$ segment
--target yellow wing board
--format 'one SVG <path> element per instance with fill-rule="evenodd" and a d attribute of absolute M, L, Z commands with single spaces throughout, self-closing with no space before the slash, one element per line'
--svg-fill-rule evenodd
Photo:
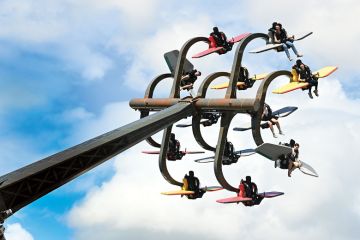
<path fill-rule="evenodd" d="M 194 191 L 182 190 L 177 190 L 173 191 L 163 192 L 160 194 L 167 195 L 187 195 L 194 194 Z"/>
<path fill-rule="evenodd" d="M 265 78 L 268 74 L 269 73 L 264 73 L 260 74 L 256 74 L 249 79 L 251 80 L 261 80 Z M 230 82 L 226 82 L 226 83 L 219 84 L 211 87 L 211 89 L 224 89 L 228 87 L 229 83 Z M 237 85 L 237 87 L 242 86 L 245 84 L 242 82 L 238 82 Z"/>
<path fill-rule="evenodd" d="M 269 73 L 264 73 L 260 74 L 256 74 L 249 79 L 253 80 L 261 80 L 265 78 L 268 74 Z"/>
<path fill-rule="evenodd" d="M 308 86 L 308 83 L 304 82 L 298 82 L 297 74 L 296 74 L 292 70 L 293 78 L 290 83 L 287 84 L 279 88 L 272 91 L 273 93 L 277 94 L 281 94 L 285 93 L 298 89 L 303 88 Z M 315 75 L 319 78 L 323 78 L 328 76 L 338 69 L 337 67 L 333 66 L 327 66 L 315 72 L 313 72 L 313 75 Z"/>
<path fill-rule="evenodd" d="M 315 72 L 313 72 L 313 75 L 315 75 L 320 78 L 323 78 L 328 76 L 338 69 L 338 67 L 334 66 L 327 66 L 323 68 L 322 68 L 319 70 Z"/>
<path fill-rule="evenodd" d="M 308 83 L 302 82 L 291 82 L 277 89 L 272 91 L 272 93 L 279 94 L 287 93 L 288 92 L 298 89 L 303 88 L 308 86 Z"/>
<path fill-rule="evenodd" d="M 210 88 L 213 89 L 224 89 L 228 87 L 229 83 L 228 81 L 227 83 L 219 84 L 212 87 Z M 238 87 L 244 85 L 244 83 L 242 82 L 238 82 L 237 85 Z"/>

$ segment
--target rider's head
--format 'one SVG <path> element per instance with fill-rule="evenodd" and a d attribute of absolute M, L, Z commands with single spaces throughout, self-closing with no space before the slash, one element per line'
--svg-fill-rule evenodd
<path fill-rule="evenodd" d="M 278 23 L 275 27 L 276 32 L 280 32 L 281 28 L 281 27 Z"/>
<path fill-rule="evenodd" d="M 294 145 L 294 149 L 297 150 L 298 150 L 300 146 L 298 145 L 300 144 L 296 143 Z"/>
<path fill-rule="evenodd" d="M 300 66 L 302 63 L 302 62 L 299 58 L 297 61 L 296 59 L 296 64 L 299 68 Z"/>
<path fill-rule="evenodd" d="M 218 27 L 213 27 L 213 32 L 215 33 L 219 33 Z"/>
<path fill-rule="evenodd" d="M 251 183 L 251 176 L 246 176 L 246 181 L 247 183 Z"/>
<path fill-rule="evenodd" d="M 193 171 L 189 171 L 189 175 L 190 177 L 194 177 L 194 172 Z"/>
<path fill-rule="evenodd" d="M 290 147 L 292 147 L 292 149 L 295 145 L 295 140 L 291 139 L 290 142 Z"/>
<path fill-rule="evenodd" d="M 277 24 L 277 22 L 273 22 L 272 24 L 272 28 L 275 29 Z"/>
<path fill-rule="evenodd" d="M 171 140 L 175 140 L 175 134 L 173 133 L 171 133 L 170 138 Z"/>

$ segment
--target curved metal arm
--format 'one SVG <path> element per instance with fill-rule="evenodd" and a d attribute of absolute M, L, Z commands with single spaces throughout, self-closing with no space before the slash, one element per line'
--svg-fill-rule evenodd
<path fill-rule="evenodd" d="M 280 76 L 288 76 L 291 80 L 292 76 L 291 71 L 287 71 L 283 70 L 281 71 L 276 71 L 269 74 L 262 82 L 257 92 L 255 105 L 256 105 L 255 109 L 257 109 L 252 115 L 251 124 L 252 128 L 252 132 L 253 138 L 255 142 L 258 146 L 265 142 L 262 140 L 260 125 L 265 101 L 267 90 L 271 82 L 276 78 Z"/>
<path fill-rule="evenodd" d="M 197 98 L 205 98 L 208 88 L 211 83 L 212 82 L 217 78 L 222 77 L 226 77 L 230 78 L 230 73 L 226 72 L 216 72 L 207 76 L 203 81 L 198 90 Z"/>
<path fill-rule="evenodd" d="M 194 137 L 198 144 L 205 149 L 210 151 L 214 151 L 215 153 L 216 148 L 209 145 L 202 136 L 200 128 L 200 125 L 201 115 L 194 115 L 192 121 L 192 128 Z M 203 81 L 199 88 L 198 92 L 197 97 L 201 98 L 205 98 L 209 86 L 216 78 L 223 77 L 230 77 L 230 73 L 226 72 L 216 72 L 207 76 Z"/>
<path fill-rule="evenodd" d="M 241 64 L 244 51 L 249 42 L 250 42 L 255 39 L 260 38 L 265 39 L 263 40 L 268 41 L 269 38 L 267 34 L 261 33 L 254 33 L 241 40 L 236 50 L 233 63 L 231 72 L 229 85 L 226 93 L 225 98 L 236 98 L 236 85 L 238 81 L 239 77 L 244 81 L 243 76 L 240 76 L 240 70 L 242 66 Z"/>
<path fill-rule="evenodd" d="M 144 98 L 152 98 L 153 96 L 154 91 L 157 85 L 163 80 L 167 78 L 171 78 L 173 77 L 171 73 L 164 73 L 166 74 L 162 74 L 154 78 L 148 86 L 145 92 Z"/>
<path fill-rule="evenodd" d="M 215 157 L 214 165 L 214 169 L 215 175 L 219 183 L 224 188 L 230 191 L 237 192 L 239 191 L 238 188 L 234 187 L 227 182 L 222 171 L 222 159 L 226 140 L 228 129 L 230 125 L 232 118 L 236 115 L 232 112 L 223 113 L 221 120 L 221 124 L 218 141 Z M 229 84 L 226 93 L 225 98 L 228 99 L 232 98 L 236 98 L 236 87 L 239 77 L 243 80 L 243 76 L 240 76 L 240 72 L 243 54 L 246 47 L 251 41 L 257 38 L 262 38 L 266 41 L 268 41 L 268 35 L 261 33 L 255 33 L 248 36 L 240 41 L 239 46 L 237 47 L 231 71 Z"/>
<path fill-rule="evenodd" d="M 227 182 L 224 176 L 222 169 L 222 160 L 224 152 L 225 145 L 226 143 L 228 130 L 232 119 L 235 115 L 236 114 L 229 112 L 225 112 L 227 113 L 223 113 L 223 115 L 221 119 L 221 125 L 218 139 L 216 151 L 215 155 L 214 168 L 215 175 L 220 185 L 225 189 L 230 190 L 228 191 L 238 192 L 238 188 L 234 187 Z"/>
<path fill-rule="evenodd" d="M 164 79 L 173 77 L 172 74 L 168 73 L 164 74 L 162 74 L 154 78 L 148 86 L 145 93 L 144 98 L 152 98 L 153 96 L 154 91 L 157 85 Z M 148 137 L 146 140 L 151 146 L 159 148 L 162 146 L 151 137 Z M 144 111 L 140 111 L 140 118 L 143 118 L 149 116 L 149 111 L 142 110 Z"/>
<path fill-rule="evenodd" d="M 204 37 L 196 37 L 189 40 L 184 44 L 179 53 L 179 56 L 177 60 L 177 63 L 174 75 L 174 80 L 170 95 L 169 97 L 175 98 L 179 98 L 180 96 L 180 83 L 183 72 L 184 65 L 187 53 L 191 46 L 198 42 L 202 41 L 205 42 L 209 42 L 208 38 Z"/>
<path fill-rule="evenodd" d="M 169 142 L 172 126 L 171 124 L 171 126 L 165 129 L 164 132 L 162 141 L 162 145 L 159 156 L 159 165 L 160 171 L 165 179 L 170 183 L 181 187 L 184 184 L 181 182 L 179 182 L 174 179 L 170 174 L 167 168 L 167 162 L 166 160 Z"/>
<path fill-rule="evenodd" d="M 191 46 L 200 41 L 209 42 L 208 38 L 202 37 L 196 37 L 187 41 L 180 50 L 175 71 L 173 84 L 169 98 L 180 98 L 180 83 L 183 71 L 184 63 L 185 63 L 186 55 Z M 167 168 L 166 161 L 166 157 L 168 145 L 172 127 L 171 125 L 163 131 L 164 133 L 159 158 L 159 164 L 160 170 L 165 179 L 170 183 L 178 186 L 182 186 L 182 183 L 175 180 L 170 174 Z"/>

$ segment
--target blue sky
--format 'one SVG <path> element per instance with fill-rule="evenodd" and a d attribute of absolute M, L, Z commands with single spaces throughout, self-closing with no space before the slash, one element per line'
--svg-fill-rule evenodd
<path fill-rule="evenodd" d="M 283 101 L 298 105 L 305 111 L 295 119 L 308 126 L 314 125 L 313 129 L 287 131 L 304 141 L 319 146 L 322 142 L 307 139 L 305 133 L 315 132 L 328 136 L 322 131 L 324 126 L 313 124 L 307 114 L 311 114 L 317 123 L 337 117 L 328 127 L 337 131 L 328 138 L 348 142 L 346 150 L 350 153 L 359 142 L 359 137 L 354 133 L 359 122 L 359 64 L 357 44 L 360 37 L 360 30 L 351 27 L 358 18 L 360 4 L 356 1 L 329 1 L 325 7 L 320 1 L 306 1 L 301 13 L 294 16 L 291 1 L 227 1 L 210 5 L 207 1 L 184 1 L 180 3 L 159 0 L 143 1 L 102 1 L 98 0 L 62 1 L 4 0 L 0 2 L 0 111 L 1 175 L 137 119 L 138 115 L 127 106 L 128 99 L 142 96 L 148 82 L 157 75 L 167 71 L 162 53 L 181 47 L 186 40 L 194 36 L 207 36 L 215 24 L 230 36 L 246 32 L 265 32 L 273 21 L 281 21 L 289 32 L 299 33 L 314 31 L 314 35 L 296 45 L 298 50 L 304 54 L 304 61 L 316 70 L 326 65 L 336 65 L 340 68 L 327 82 L 321 79 L 320 98 L 310 102 L 304 94 L 298 93 L 282 98 L 271 97 L 273 104 L 280 107 Z M 160 201 L 168 212 L 175 203 L 194 212 L 209 213 L 198 219 L 211 219 L 214 215 L 195 202 L 193 206 L 179 202 L 163 202 L 156 196 L 149 196 L 149 207 L 139 204 L 138 208 L 151 217 L 143 219 L 140 212 L 127 212 L 121 207 L 114 207 L 119 219 L 126 219 L 121 222 L 116 221 L 106 200 L 112 197 L 109 192 L 118 186 L 128 197 L 118 201 L 119 205 L 128 206 L 129 196 L 139 197 L 134 189 L 140 188 L 147 194 L 157 193 L 168 187 L 156 169 L 138 152 L 147 146 L 142 144 L 28 206 L 9 219 L 8 225 L 19 223 L 35 240 L 62 239 L 88 239 L 92 228 L 101 227 L 112 233 L 106 239 L 117 239 L 115 235 L 141 238 L 151 233 L 152 238 L 183 231 L 173 221 L 148 209 L 158 207 Z M 246 55 L 245 62 L 252 74 L 279 69 L 289 69 L 291 65 L 283 53 L 268 52 L 261 55 Z M 215 71 L 231 69 L 232 53 L 222 56 L 209 56 L 208 60 L 193 61 L 205 75 Z M 153 192 L 139 185 L 149 177 L 145 171 L 148 166 L 155 181 Z M 355 223 L 359 222 L 360 206 L 349 204 L 352 208 L 345 212 Z M 295 221 L 288 221 L 293 211 L 281 212 L 280 217 L 265 219 L 297 225 Z M 321 227 L 318 231 L 306 229 L 306 224 L 300 223 L 301 227 L 311 232 L 309 240 L 328 235 Z M 265 182 L 264 172 L 255 165 L 247 169 Z M 325 173 L 335 171 L 318 157 L 318 166 L 325 166 L 323 179 L 330 180 Z M 355 239 L 357 232 L 354 227 L 348 226 L 349 233 L 342 235 L 342 239 Z M 221 219 L 237 220 L 228 209 L 218 213 Z M 137 217 L 145 222 L 153 220 L 157 224 L 166 226 L 169 221 L 169 228 L 153 227 L 148 224 L 136 222 Z M 277 208 L 270 201 L 262 211 L 271 216 Z M 99 214 L 95 208 L 97 201 L 104 201 L 103 206 L 108 215 Z M 238 209 L 240 218 L 249 214 L 262 215 L 260 210 L 242 211 Z M 129 159 L 138 159 L 145 169 L 139 170 L 129 163 Z M 330 188 L 325 182 L 313 183 L 306 179 L 303 185 L 310 186 L 317 183 L 323 189 Z M 245 234 L 249 238 L 267 231 L 265 227 Z M 278 182 L 267 187 L 283 187 L 291 193 L 292 188 L 287 181 L 283 186 Z M 189 237 L 206 236 L 203 232 L 185 231 Z M 222 210 L 211 201 L 205 203 L 206 208 Z M 166 96 L 168 88 L 163 84 L 157 94 Z M 309 209 L 316 209 L 316 204 L 311 199 L 306 202 Z M 186 165 L 175 171 L 180 175 L 190 167 Z M 206 46 L 200 44 L 191 49 L 195 53 Z M 353 199 L 360 199 L 360 189 L 355 189 Z M 216 132 L 208 134 L 210 139 L 216 139 Z M 333 212 L 324 207 L 324 216 Z M 235 238 L 236 232 L 225 236 L 231 239 Z M 293 121 L 284 126 L 296 128 Z M 354 156 L 349 156 L 349 162 L 355 164 Z M 312 157 L 315 150 L 303 154 Z M 174 215 L 180 218 L 185 216 L 175 211 Z M 128 185 L 122 185 L 123 181 L 133 181 Z M 291 195 L 286 201 L 292 201 L 296 197 Z M 260 40 L 251 46 L 262 45 Z M 345 176 L 343 183 L 352 179 Z M 309 221 L 311 213 L 303 219 Z M 289 237 L 299 237 L 295 232 Z M 20 239 L 14 232 L 13 239 Z M 336 146 L 336 141 L 327 142 Z M 274 179 L 284 179 L 277 175 Z"/>

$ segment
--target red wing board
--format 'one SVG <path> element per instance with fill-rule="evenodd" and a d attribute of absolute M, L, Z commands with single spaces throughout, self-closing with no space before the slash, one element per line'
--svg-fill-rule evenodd
<path fill-rule="evenodd" d="M 210 54 L 218 51 L 224 48 L 222 47 L 218 47 L 214 48 L 210 48 L 197 54 L 191 57 L 194 58 L 199 58 Z"/>
<path fill-rule="evenodd" d="M 234 43 L 238 42 L 249 35 L 251 34 L 249 33 L 244 33 L 242 34 L 241 34 L 228 40 L 229 43 Z"/>

